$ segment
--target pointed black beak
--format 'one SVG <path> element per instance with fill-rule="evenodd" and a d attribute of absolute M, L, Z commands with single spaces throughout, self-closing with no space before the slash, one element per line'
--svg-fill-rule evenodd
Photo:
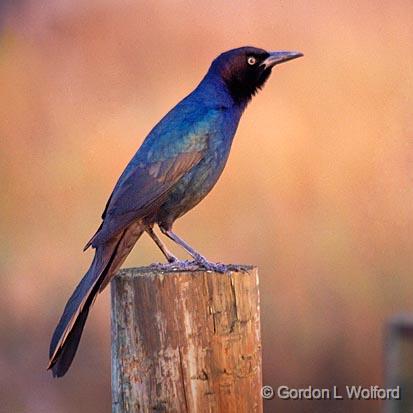
<path fill-rule="evenodd" d="M 269 56 L 260 64 L 266 67 L 264 69 L 271 68 L 276 65 L 290 60 L 298 58 L 303 56 L 304 55 L 300 52 L 282 51 L 276 51 L 272 52 L 269 52 Z"/>

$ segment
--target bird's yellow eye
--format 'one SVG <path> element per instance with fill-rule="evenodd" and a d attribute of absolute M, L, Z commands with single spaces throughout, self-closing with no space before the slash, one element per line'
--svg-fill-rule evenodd
<path fill-rule="evenodd" d="M 247 61 L 249 65 L 254 65 L 256 62 L 256 58 L 252 56 L 248 57 Z"/>

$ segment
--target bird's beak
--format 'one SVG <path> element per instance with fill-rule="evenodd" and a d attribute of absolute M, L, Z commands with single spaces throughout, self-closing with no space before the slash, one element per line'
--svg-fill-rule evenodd
<path fill-rule="evenodd" d="M 270 55 L 260 64 L 266 68 L 264 69 L 271 68 L 278 64 L 303 56 L 304 55 L 300 52 L 282 51 L 276 51 L 272 52 L 269 52 Z"/>

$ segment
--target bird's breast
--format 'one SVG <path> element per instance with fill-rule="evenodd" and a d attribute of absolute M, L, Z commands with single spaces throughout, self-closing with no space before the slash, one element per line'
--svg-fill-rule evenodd
<path fill-rule="evenodd" d="M 171 225 L 175 219 L 183 215 L 195 206 L 209 193 L 216 183 L 220 176 L 224 168 L 228 158 L 235 129 L 231 136 L 226 134 L 224 139 L 217 136 L 210 137 L 208 148 L 200 162 L 191 169 L 188 173 L 184 175 L 172 189 L 163 205 L 160 207 L 157 219 L 157 223 L 166 223 Z"/>

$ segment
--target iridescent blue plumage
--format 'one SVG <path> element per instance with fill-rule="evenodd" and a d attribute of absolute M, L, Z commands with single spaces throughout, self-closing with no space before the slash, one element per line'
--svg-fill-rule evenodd
<path fill-rule="evenodd" d="M 180 245 L 194 258 L 196 264 L 212 269 L 220 270 L 221 266 L 209 262 L 172 231 L 174 221 L 191 209 L 206 196 L 216 183 L 225 166 L 239 121 L 245 108 L 252 97 L 268 78 L 274 65 L 302 55 L 292 52 L 270 52 L 252 47 L 244 47 L 223 53 L 214 60 L 208 72 L 195 90 L 179 103 L 154 127 L 129 163 L 116 184 L 102 216 L 103 222 L 86 247 L 93 246 L 96 250 L 92 265 L 69 300 L 52 338 L 49 354 L 50 358 L 49 366 L 55 376 L 63 376 L 69 367 L 76 351 L 89 309 L 95 297 L 109 282 L 121 265 L 141 234 L 146 231 L 153 239 L 170 262 L 179 263 L 176 257 L 169 251 L 153 231 L 153 227 L 156 223 L 163 233 Z"/>
<path fill-rule="evenodd" d="M 149 220 L 160 224 L 169 229 L 175 219 L 182 215 L 194 206 L 212 189 L 223 169 L 241 116 L 247 102 L 235 102 L 223 80 L 219 71 L 222 67 L 213 64 L 208 72 L 196 89 L 179 103 L 154 127 L 128 165 L 118 181 L 105 211 L 103 224 L 91 242 L 96 247 L 110 239 L 115 233 L 137 219 L 148 217 L 148 205 L 153 213 Z M 177 173 L 170 176 L 166 172 L 172 168 Z"/>

